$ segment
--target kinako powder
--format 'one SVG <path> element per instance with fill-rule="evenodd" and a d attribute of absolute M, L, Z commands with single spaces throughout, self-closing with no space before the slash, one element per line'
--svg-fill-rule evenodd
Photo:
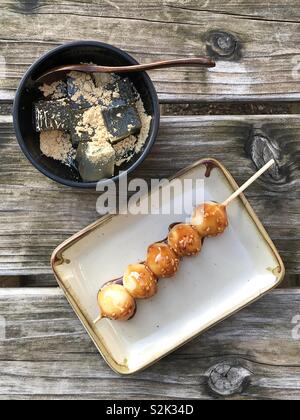
<path fill-rule="evenodd" d="M 73 149 L 71 139 L 69 134 L 61 131 L 55 130 L 50 131 L 45 131 L 40 133 L 40 148 L 42 153 L 46 156 L 62 162 L 66 162 L 69 157 L 75 157 L 76 151 Z"/>

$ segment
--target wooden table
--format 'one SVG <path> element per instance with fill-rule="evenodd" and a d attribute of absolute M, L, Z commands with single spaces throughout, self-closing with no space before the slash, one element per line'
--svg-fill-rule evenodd
<path fill-rule="evenodd" d="M 300 392 L 300 177 L 300 116 L 289 111 L 295 109 L 300 96 L 300 3 L 293 0 L 271 1 L 260 3 L 255 0 L 236 0 L 228 2 L 213 0 L 94 0 L 87 2 L 76 0 L 1 0 L 0 28 L 0 283 L 0 398 L 30 399 L 35 398 L 124 398 L 132 399 L 155 398 L 258 398 L 300 398 Z M 11 107 L 17 85 L 26 68 L 43 53 L 59 44 L 76 39 L 93 39 L 111 43 L 126 50 L 142 62 L 191 55 L 208 54 L 217 60 L 217 67 L 208 71 L 181 68 L 155 71 L 151 75 L 157 89 L 163 110 L 184 110 L 189 103 L 189 109 L 211 109 L 207 102 L 221 103 L 227 115 L 165 115 L 162 119 L 160 134 L 150 156 L 135 174 L 148 180 L 154 176 L 166 177 L 202 157 L 210 156 L 221 160 L 241 184 L 270 157 L 275 157 L 278 166 L 249 189 L 246 195 L 281 253 L 287 270 L 284 286 L 200 337 L 142 373 L 124 378 L 112 372 L 99 355 L 54 281 L 49 264 L 50 253 L 59 243 L 97 218 L 95 207 L 97 193 L 74 190 L 55 184 L 36 171 L 22 154 L 16 142 L 12 126 Z M 241 109 L 267 110 L 271 115 L 232 115 L 238 104 Z"/>

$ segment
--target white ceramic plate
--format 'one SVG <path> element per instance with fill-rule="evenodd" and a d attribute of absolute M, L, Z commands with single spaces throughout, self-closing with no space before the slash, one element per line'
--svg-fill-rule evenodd
<path fill-rule="evenodd" d="M 147 246 L 166 237 L 168 225 L 173 222 L 184 221 L 184 217 L 160 215 L 132 216 L 121 215 L 105 217 L 61 245 L 54 253 L 52 259 L 52 266 L 57 279 L 72 306 L 103 356 L 114 370 L 124 374 L 133 373 L 151 364 L 225 318 L 257 299 L 280 283 L 284 275 L 284 266 L 272 242 L 245 198 L 241 196 L 228 208 L 229 228 L 219 237 L 206 239 L 200 256 L 183 259 L 178 273 L 174 278 L 160 280 L 158 294 L 149 300 L 137 300 L 137 314 L 129 321 L 125 322 L 102 319 L 96 327 L 92 321 L 98 316 L 97 295 L 99 289 L 105 282 L 121 276 L 128 264 L 145 260 Z M 231 176 L 219 162 L 211 159 L 205 159 L 181 172 L 176 178 L 205 179 L 205 199 L 221 202 L 229 196 L 237 186 Z M 209 177 L 205 177 L 208 161 L 215 166 Z M 178 195 L 170 200 L 182 200 Z"/>

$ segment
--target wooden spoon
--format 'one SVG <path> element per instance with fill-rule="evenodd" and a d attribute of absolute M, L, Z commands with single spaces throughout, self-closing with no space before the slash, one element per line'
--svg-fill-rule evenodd
<path fill-rule="evenodd" d="M 151 63 L 126 66 L 113 67 L 88 64 L 77 64 L 54 67 L 43 74 L 36 80 L 39 83 L 48 83 L 62 78 L 64 74 L 73 71 L 88 73 L 126 73 L 143 71 L 162 68 L 184 66 L 194 66 L 215 67 L 215 62 L 208 57 L 198 57 L 196 58 L 188 58 L 163 61 Z"/>

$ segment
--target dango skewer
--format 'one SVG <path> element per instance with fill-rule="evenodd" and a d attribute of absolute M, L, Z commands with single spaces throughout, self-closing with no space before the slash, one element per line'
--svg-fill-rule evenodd
<path fill-rule="evenodd" d="M 201 251 L 203 237 L 216 236 L 224 232 L 228 225 L 227 206 L 236 198 L 258 178 L 276 162 L 272 159 L 222 203 L 207 202 L 200 205 L 196 208 L 192 216 L 190 224 L 186 224 L 180 223 L 173 226 L 170 230 L 167 241 L 153 244 L 148 247 L 147 258 L 145 263 L 133 264 L 128 266 L 124 274 L 121 284 L 112 281 L 101 288 L 98 294 L 98 304 L 102 314 L 94 321 L 95 324 L 104 318 L 127 321 L 134 316 L 136 309 L 136 304 L 135 299 L 145 299 L 154 296 L 157 292 L 157 282 L 159 278 L 166 278 L 174 276 L 178 270 L 181 257 L 196 255 Z"/>

